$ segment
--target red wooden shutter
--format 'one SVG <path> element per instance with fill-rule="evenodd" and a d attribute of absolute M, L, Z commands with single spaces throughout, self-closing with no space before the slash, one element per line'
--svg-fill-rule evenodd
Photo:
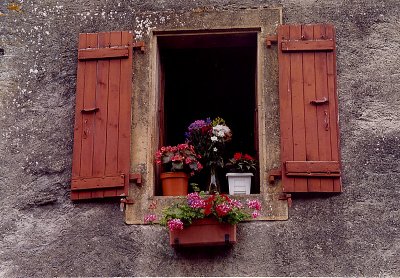
<path fill-rule="evenodd" d="M 338 116 L 338 109 L 336 87 L 336 67 L 335 32 L 333 25 L 283 25 L 278 28 L 280 118 L 281 134 L 281 145 L 282 179 L 284 192 L 341 192 Z"/>
<path fill-rule="evenodd" d="M 128 196 L 130 161 L 131 106 L 132 51 L 132 32 L 123 32 L 114 32 L 79 34 L 79 40 L 77 82 L 75 120 L 71 191 L 71 200 L 122 196 Z"/>

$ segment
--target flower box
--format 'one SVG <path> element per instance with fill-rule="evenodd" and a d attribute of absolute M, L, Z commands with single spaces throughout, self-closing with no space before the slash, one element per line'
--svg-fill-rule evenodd
<path fill-rule="evenodd" d="M 229 194 L 231 195 L 246 194 L 250 194 L 251 184 L 251 177 L 254 175 L 251 173 L 227 173 L 226 175 L 228 179 L 229 187 Z"/>
<path fill-rule="evenodd" d="M 170 231 L 170 245 L 174 247 L 183 247 L 204 246 L 227 245 L 236 243 L 236 225 L 232 225 L 225 223 L 220 223 L 215 219 L 209 218 L 207 219 L 200 219 L 194 220 L 192 224 L 186 227 L 182 230 L 178 230 Z"/>

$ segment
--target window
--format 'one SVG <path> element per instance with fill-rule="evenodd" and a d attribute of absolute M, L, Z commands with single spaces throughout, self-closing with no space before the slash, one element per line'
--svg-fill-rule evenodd
<path fill-rule="evenodd" d="M 174 201 L 174 197 L 160 197 L 154 155 L 161 144 L 174 144 L 182 140 L 178 137 L 195 118 L 223 116 L 234 132 L 235 143 L 229 147 L 258 154 L 259 170 L 254 196 L 264 203 L 260 220 L 284 220 L 288 218 L 288 202 L 281 197 L 286 192 L 341 192 L 336 82 L 335 31 L 332 25 L 279 25 L 281 21 L 281 9 L 262 9 L 183 13 L 177 21 L 175 16 L 158 14 L 160 24 L 144 35 L 147 52 L 132 51 L 132 32 L 107 32 L 96 34 L 81 34 L 79 41 L 75 128 L 71 194 L 72 200 L 111 197 L 129 197 L 130 201 L 126 208 L 126 224 L 139 224 L 150 210 L 159 214 L 162 208 Z M 272 33 L 277 33 L 277 45 L 268 48 L 265 39 Z M 283 177 L 272 183 L 270 177 L 272 172 Z M 245 107 L 240 114 L 231 111 L 238 105 Z M 188 103 L 187 93 L 196 101 Z M 185 111 L 175 112 L 183 106 Z"/>
<path fill-rule="evenodd" d="M 258 134 L 256 101 L 257 95 L 256 86 L 257 74 L 257 42 L 259 30 L 227 30 L 208 33 L 191 33 L 169 34 L 165 32 L 156 35 L 159 55 L 158 62 L 161 69 L 157 77 L 159 85 L 159 101 L 160 146 L 167 145 L 175 145 L 184 142 L 184 134 L 189 124 L 198 119 L 221 117 L 226 120 L 233 133 L 233 139 L 227 146 L 226 152 L 232 155 L 236 150 L 258 157 Z M 222 168 L 218 175 L 222 191 L 227 193 L 228 187 L 224 172 Z M 190 180 L 199 184 L 206 184 L 206 174 L 205 170 L 202 175 L 197 175 Z M 253 180 L 252 193 L 259 193 L 259 174 Z M 156 195 L 161 195 L 160 186 L 156 186 Z"/>

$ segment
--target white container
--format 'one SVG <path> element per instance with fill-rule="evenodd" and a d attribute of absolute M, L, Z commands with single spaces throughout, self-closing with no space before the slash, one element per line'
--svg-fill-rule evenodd
<path fill-rule="evenodd" d="M 226 175 L 228 179 L 229 187 L 229 194 L 232 195 L 246 194 L 250 194 L 251 182 L 251 177 L 254 175 L 251 173 L 227 173 Z"/>

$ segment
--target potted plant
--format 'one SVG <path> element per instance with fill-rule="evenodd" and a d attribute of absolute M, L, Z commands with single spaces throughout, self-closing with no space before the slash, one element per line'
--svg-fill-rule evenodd
<path fill-rule="evenodd" d="M 204 120 L 197 120 L 190 124 L 186 133 L 185 132 L 186 142 L 194 146 L 196 150 L 201 156 L 200 160 L 204 166 L 208 168 L 210 172 L 210 179 L 208 188 L 203 188 L 211 193 L 220 191 L 216 170 L 224 166 L 223 156 L 226 142 L 231 141 L 232 136 L 231 131 L 222 118 L 218 117 L 212 121 L 208 118 Z"/>
<path fill-rule="evenodd" d="M 251 218 L 255 218 L 260 215 L 261 205 L 258 200 L 247 200 L 246 207 L 238 200 L 232 199 L 225 195 L 216 193 L 211 195 L 195 192 L 187 195 L 186 200 L 182 200 L 163 210 L 163 216 L 159 223 L 169 228 L 171 246 L 193 246 L 216 245 L 232 244 L 236 242 L 236 224 L 240 222 Z M 153 216 L 147 219 L 147 222 L 151 222 L 157 219 Z"/>
<path fill-rule="evenodd" d="M 226 175 L 228 179 L 229 189 L 229 195 L 242 194 L 250 194 L 251 185 L 251 181 L 253 174 L 256 170 L 256 160 L 251 156 L 247 154 L 243 154 L 239 152 L 236 152 L 226 165 L 226 169 L 227 167 L 229 172 Z"/>
<path fill-rule="evenodd" d="M 203 167 L 197 159 L 201 157 L 195 151 L 193 145 L 184 144 L 180 144 L 176 146 L 163 146 L 156 153 L 155 160 L 157 164 L 163 164 L 164 172 L 160 174 L 162 184 L 163 196 L 175 196 L 186 195 L 188 192 L 188 175 L 194 175 L 196 171 L 200 171 Z"/>

